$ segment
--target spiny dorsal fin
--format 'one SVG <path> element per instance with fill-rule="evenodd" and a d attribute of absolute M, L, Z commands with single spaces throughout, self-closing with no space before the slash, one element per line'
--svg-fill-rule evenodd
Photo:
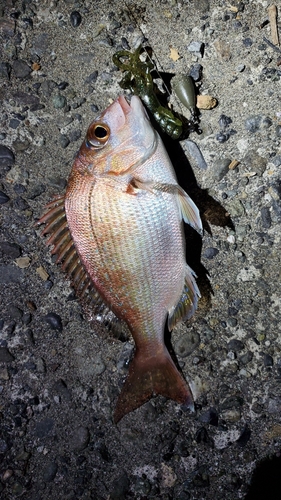
<path fill-rule="evenodd" d="M 119 320 L 110 310 L 110 308 L 106 305 L 98 292 L 95 288 L 88 274 L 84 268 L 81 262 L 69 230 L 65 210 L 65 196 L 58 196 L 46 205 L 47 211 L 37 222 L 38 225 L 45 224 L 42 235 L 48 234 L 47 245 L 53 245 L 52 255 L 56 255 L 56 263 L 61 263 L 62 269 L 66 272 L 77 295 L 80 300 L 87 315 L 91 318 L 95 315 L 99 315 L 99 320 L 104 323 L 115 336 L 121 340 L 127 340 L 128 329 L 124 327 L 124 323 Z"/>
<path fill-rule="evenodd" d="M 198 299 L 200 297 L 200 293 L 195 280 L 195 274 L 190 267 L 186 264 L 186 269 L 185 282 L 182 294 L 180 299 L 177 305 L 169 312 L 168 321 L 168 328 L 170 332 L 180 320 L 184 321 L 190 318 L 194 313 L 197 307 Z"/>

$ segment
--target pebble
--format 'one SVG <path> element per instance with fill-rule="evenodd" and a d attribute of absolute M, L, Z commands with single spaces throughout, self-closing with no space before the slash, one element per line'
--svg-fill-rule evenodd
<path fill-rule="evenodd" d="M 10 306 L 8 312 L 10 318 L 16 321 L 17 321 L 21 320 L 23 315 L 23 311 L 19 308 L 17 306 L 11 305 Z"/>
<path fill-rule="evenodd" d="M 222 130 L 224 130 L 232 123 L 232 119 L 229 117 L 225 115 L 221 115 L 218 122 Z"/>
<path fill-rule="evenodd" d="M 29 106 L 31 111 L 35 111 L 40 108 L 41 104 L 40 103 L 39 97 L 37 95 L 33 95 L 29 93 L 21 91 L 18 90 L 12 94 L 16 104 L 19 106 Z"/>
<path fill-rule="evenodd" d="M 238 422 L 241 418 L 241 412 L 239 408 L 233 408 L 231 409 L 222 411 L 221 415 L 223 419 L 227 422 L 232 423 Z"/>
<path fill-rule="evenodd" d="M 8 80 L 9 80 L 11 71 L 11 67 L 9 63 L 1 62 L 0 65 L 0 78 L 2 78 Z"/>
<path fill-rule="evenodd" d="M 51 461 L 47 463 L 47 464 L 43 470 L 42 476 L 43 480 L 43 481 L 50 482 L 54 480 L 58 470 L 58 466 L 56 462 Z"/>
<path fill-rule="evenodd" d="M 251 360 L 252 362 L 253 357 L 253 353 L 251 351 L 247 351 L 245 354 L 241 355 L 240 359 L 239 357 L 239 362 L 244 365 L 248 364 Z"/>
<path fill-rule="evenodd" d="M 200 427 L 196 432 L 195 436 L 195 440 L 199 445 L 199 443 L 203 443 L 207 444 L 212 447 L 213 447 L 213 441 L 211 437 L 209 436 L 208 432 L 205 427 Z"/>
<path fill-rule="evenodd" d="M 19 59 L 18 59 L 13 62 L 13 70 L 15 74 L 16 78 L 22 79 L 27 78 L 30 74 L 32 70 L 28 64 L 23 60 Z"/>
<path fill-rule="evenodd" d="M 63 96 L 59 95 L 55 95 L 52 99 L 52 102 L 55 109 L 61 109 L 65 107 L 67 102 L 66 98 Z"/>
<path fill-rule="evenodd" d="M 268 354 L 264 354 L 263 357 L 264 366 L 267 367 L 272 367 L 274 363 L 272 356 Z"/>
<path fill-rule="evenodd" d="M 190 69 L 189 74 L 196 83 L 202 79 L 203 66 L 201 64 L 197 63 L 197 64 L 192 65 Z"/>
<path fill-rule="evenodd" d="M 18 196 L 14 201 L 14 208 L 20 211 L 28 210 L 30 208 L 26 200 L 20 196 Z"/>
<path fill-rule="evenodd" d="M 82 136 L 81 130 L 77 129 L 78 130 L 73 130 L 69 132 L 69 138 L 70 142 L 75 142 L 81 138 L 81 134 Z"/>
<path fill-rule="evenodd" d="M 21 247 L 15 243 L 8 242 L 6 241 L 2 241 L 4 242 L 0 242 L 0 250 L 5 254 L 14 259 L 20 256 L 21 254 Z"/>
<path fill-rule="evenodd" d="M 254 150 L 249 150 L 243 159 L 243 164 L 247 166 L 247 170 L 256 172 L 257 175 L 260 176 L 264 173 L 266 168 L 267 162 L 266 158 L 265 158 L 261 156 Z"/>
<path fill-rule="evenodd" d="M 0 284 L 19 283 L 22 281 L 23 275 L 23 271 L 18 267 L 12 264 L 7 264 L 9 265 L 0 265 Z"/>
<path fill-rule="evenodd" d="M 251 435 L 251 430 L 248 425 L 247 423 L 246 423 L 243 430 L 242 430 L 241 434 L 237 440 L 236 443 L 238 446 L 242 448 L 245 447 L 250 439 Z"/>
<path fill-rule="evenodd" d="M 35 436 L 41 439 L 46 437 L 50 434 L 54 427 L 54 423 L 55 423 L 53 419 L 47 417 L 44 419 L 36 422 L 35 429 Z"/>
<path fill-rule="evenodd" d="M 95 83 L 98 77 L 98 71 L 96 70 L 90 74 L 85 80 L 85 84 L 90 84 Z"/>
<path fill-rule="evenodd" d="M 243 342 L 237 339 L 232 339 L 227 345 L 227 349 L 230 351 L 239 352 L 244 349 L 244 345 Z"/>
<path fill-rule="evenodd" d="M 9 363 L 11 363 L 15 358 L 9 351 L 6 347 L 0 347 L 0 362 Z"/>
<path fill-rule="evenodd" d="M 188 149 L 188 151 L 191 156 L 196 162 L 198 167 L 202 169 L 202 170 L 206 170 L 207 168 L 207 164 L 199 148 L 195 142 L 188 139 L 184 140 L 184 145 L 186 145 Z"/>
<path fill-rule="evenodd" d="M 272 221 L 271 219 L 271 215 L 270 211 L 268 207 L 263 207 L 261 210 L 261 219 L 262 227 L 269 229 L 271 226 Z"/>
<path fill-rule="evenodd" d="M 7 146 L 1 145 L 0 146 L 0 166 L 3 167 L 11 167 L 13 166 L 15 162 L 15 158 L 14 154 Z"/>
<path fill-rule="evenodd" d="M 226 142 L 229 138 L 230 136 L 229 132 L 224 132 L 220 131 L 216 136 L 216 140 L 221 143 L 222 143 Z"/>
<path fill-rule="evenodd" d="M 187 50 L 192 53 L 196 53 L 194 54 L 198 57 L 203 57 L 204 47 L 204 43 L 196 41 L 192 41 L 187 47 Z"/>
<path fill-rule="evenodd" d="M 65 149 L 70 143 L 70 139 L 64 134 L 60 134 L 59 141 L 62 148 Z"/>
<path fill-rule="evenodd" d="M 110 490 L 111 490 L 110 497 L 109 495 L 110 500 L 124 500 L 129 490 L 130 484 L 128 476 L 126 472 L 123 472 L 118 478 L 113 481 Z"/>
<path fill-rule="evenodd" d="M 82 19 L 81 14 L 77 11 L 73 11 L 70 15 L 70 19 L 71 25 L 75 28 L 79 27 L 82 21 Z"/>
<path fill-rule="evenodd" d="M 214 426 L 218 426 L 218 413 L 216 409 L 212 407 L 211 407 L 204 413 L 199 416 L 198 420 L 204 423 L 209 424 Z"/>
<path fill-rule="evenodd" d="M 10 199 L 8 195 L 2 191 L 0 191 L 0 205 L 7 203 Z"/>
<path fill-rule="evenodd" d="M 46 191 L 46 187 L 45 185 L 40 183 L 41 184 L 36 184 L 30 187 L 30 188 L 28 191 L 28 199 L 32 199 L 32 200 L 44 193 Z"/>
<path fill-rule="evenodd" d="M 80 426 L 74 430 L 70 439 L 69 444 L 70 449 L 74 451 L 81 451 L 85 449 L 88 445 L 90 440 L 90 435 L 89 431 L 87 427 Z"/>
<path fill-rule="evenodd" d="M 228 172 L 229 170 L 229 166 L 231 162 L 231 160 L 227 158 L 216 159 L 213 165 L 212 174 L 214 180 L 219 182 Z"/>
<path fill-rule="evenodd" d="M 195 331 L 194 330 L 190 330 L 181 336 L 181 338 L 176 342 L 175 347 L 175 353 L 180 356 L 182 357 L 186 357 L 188 356 L 199 346 L 200 342 L 200 338 L 199 334 Z"/>
<path fill-rule="evenodd" d="M 52 388 L 53 393 L 60 396 L 61 397 L 66 401 L 71 401 L 71 392 L 67 387 L 67 385 L 63 379 L 60 379 L 56 381 Z"/>
<path fill-rule="evenodd" d="M 43 318 L 49 325 L 53 330 L 57 330 L 61 332 L 63 328 L 61 317 L 57 314 L 52 312 L 50 312 Z"/>
<path fill-rule="evenodd" d="M 216 248 L 212 247 L 209 247 L 205 249 L 203 254 L 204 256 L 205 257 L 209 259 L 213 259 L 219 252 L 220 251 Z"/>

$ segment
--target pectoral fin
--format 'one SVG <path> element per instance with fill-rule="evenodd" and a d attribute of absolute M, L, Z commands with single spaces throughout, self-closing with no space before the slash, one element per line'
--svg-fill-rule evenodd
<path fill-rule="evenodd" d="M 197 307 L 198 299 L 200 297 L 200 293 L 195 280 L 195 274 L 190 267 L 186 264 L 186 269 L 185 282 L 182 294 L 180 299 L 176 306 L 169 312 L 168 321 L 168 328 L 170 332 L 180 320 L 184 321 L 190 318 L 194 313 Z"/>
<path fill-rule="evenodd" d="M 135 178 L 130 182 L 133 186 L 141 190 L 145 190 L 151 193 L 155 191 L 160 191 L 168 193 L 175 196 L 177 200 L 181 216 L 183 220 L 201 234 L 202 234 L 203 229 L 199 211 L 196 205 L 188 195 L 179 185 L 175 184 L 171 184 L 159 183 L 151 181 L 144 182 Z"/>

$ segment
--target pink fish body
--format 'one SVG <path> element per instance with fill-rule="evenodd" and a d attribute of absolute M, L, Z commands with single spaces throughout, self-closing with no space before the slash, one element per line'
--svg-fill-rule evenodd
<path fill-rule="evenodd" d="M 51 236 L 48 241 L 55 245 L 55 250 L 76 287 L 79 274 L 75 262 L 79 262 L 88 280 L 106 304 L 118 318 L 125 321 L 135 341 L 135 355 L 130 364 L 128 375 L 116 405 L 114 418 L 116 422 L 157 393 L 192 407 L 192 396 L 188 385 L 174 364 L 164 343 L 164 330 L 167 319 L 170 331 L 178 321 L 188 319 L 195 311 L 199 294 L 192 270 L 188 267 L 185 257 L 185 243 L 182 218 L 201 233 L 202 227 L 198 209 L 178 184 L 174 170 L 160 137 L 153 128 L 138 97 L 133 96 L 130 105 L 122 95 L 111 105 L 90 125 L 86 137 L 74 162 L 68 183 L 65 197 L 58 200 L 57 211 L 55 203 L 51 204 L 52 217 L 47 214 L 40 221 L 49 223 L 44 232 L 51 232 L 63 223 L 52 224 L 63 210 L 66 217 L 64 232 L 69 228 L 70 236 L 62 240 L 58 229 L 56 237 Z M 71 259 L 75 259 L 70 273 Z M 62 248 L 68 245 L 67 252 Z"/>

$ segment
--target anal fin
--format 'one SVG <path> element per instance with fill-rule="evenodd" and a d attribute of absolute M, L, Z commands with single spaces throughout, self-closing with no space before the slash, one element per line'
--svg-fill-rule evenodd
<path fill-rule="evenodd" d="M 190 267 L 186 263 L 186 268 L 185 281 L 183 291 L 179 301 L 175 307 L 169 312 L 168 321 L 168 328 L 170 332 L 180 320 L 184 321 L 190 318 L 194 313 L 197 308 L 198 299 L 199 299 L 201 295 L 195 280 L 195 274 Z"/>

